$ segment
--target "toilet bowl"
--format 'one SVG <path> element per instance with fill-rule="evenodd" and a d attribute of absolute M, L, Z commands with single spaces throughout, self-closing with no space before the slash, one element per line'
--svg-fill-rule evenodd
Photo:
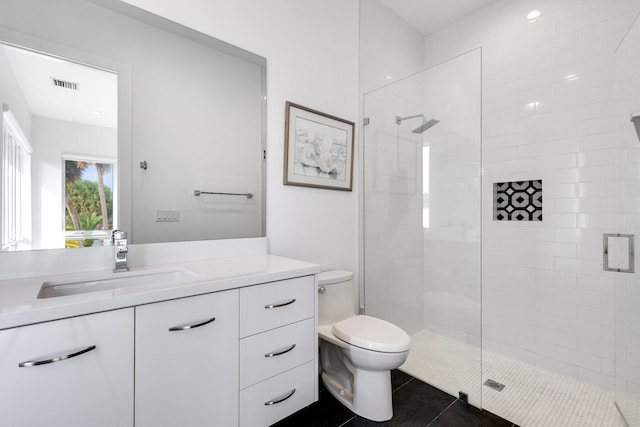
<path fill-rule="evenodd" d="M 394 324 L 374 317 L 363 315 L 356 315 L 355 292 L 353 273 L 340 270 L 321 272 L 318 278 L 318 330 L 320 341 L 320 358 L 322 373 L 321 378 L 327 389 L 338 400 L 356 414 L 373 421 L 385 421 L 391 419 L 393 415 L 391 392 L 390 370 L 398 368 L 406 360 L 410 346 L 410 338 L 407 333 Z"/>

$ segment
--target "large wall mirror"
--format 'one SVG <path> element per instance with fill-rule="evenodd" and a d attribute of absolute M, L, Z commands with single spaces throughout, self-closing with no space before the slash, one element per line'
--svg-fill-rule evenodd
<path fill-rule="evenodd" d="M 264 168 L 266 85 L 266 59 L 116 0 L 3 0 L 0 4 L 0 101 L 3 119 L 2 166 L 0 192 L 2 228 L 0 232 L 3 251 L 83 247 L 107 244 L 111 229 L 128 230 L 131 244 L 265 236 Z"/>

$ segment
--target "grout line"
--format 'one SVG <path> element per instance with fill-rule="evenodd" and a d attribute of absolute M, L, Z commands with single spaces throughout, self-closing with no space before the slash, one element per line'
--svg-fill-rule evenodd
<path fill-rule="evenodd" d="M 411 377 L 409 380 L 404 383 L 400 385 L 396 388 L 392 390 L 392 394 L 396 392 L 398 390 L 402 388 L 414 380 L 415 378 Z"/>
<path fill-rule="evenodd" d="M 431 425 L 443 414 L 456 403 L 459 399 L 456 399 L 448 405 L 445 409 L 432 420 L 428 423 L 426 427 L 428 427 Z"/>
<path fill-rule="evenodd" d="M 358 416 L 356 415 L 354 415 L 354 416 L 350 418 L 338 426 L 338 427 L 342 427 L 346 425 L 348 423 L 353 420 Z"/>

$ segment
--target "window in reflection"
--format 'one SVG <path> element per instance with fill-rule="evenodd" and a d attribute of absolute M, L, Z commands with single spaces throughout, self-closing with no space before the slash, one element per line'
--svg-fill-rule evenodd
<path fill-rule="evenodd" d="M 97 246 L 101 246 L 108 242 L 113 229 L 114 219 L 113 201 L 114 197 L 113 172 L 115 168 L 115 162 L 95 161 L 91 159 L 69 160 L 64 161 L 65 185 L 64 203 L 65 209 L 65 247 L 70 248 Z"/>
<path fill-rule="evenodd" d="M 30 199 L 31 177 L 30 170 L 32 149 L 27 139 L 10 111 L 4 111 L 3 116 L 2 171 L 0 179 L 2 183 L 2 218 L 1 241 L 3 251 L 11 251 L 31 249 L 31 208 Z"/>

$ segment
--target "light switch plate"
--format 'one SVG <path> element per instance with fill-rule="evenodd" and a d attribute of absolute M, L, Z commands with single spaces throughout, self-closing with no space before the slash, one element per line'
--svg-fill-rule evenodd
<path fill-rule="evenodd" d="M 179 210 L 174 210 L 163 209 L 155 211 L 155 222 L 179 222 Z"/>

